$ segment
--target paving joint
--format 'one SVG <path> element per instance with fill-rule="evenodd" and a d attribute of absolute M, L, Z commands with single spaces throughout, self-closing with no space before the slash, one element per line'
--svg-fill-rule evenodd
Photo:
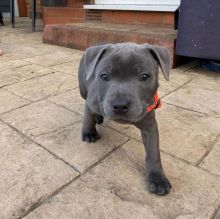
<path fill-rule="evenodd" d="M 208 149 L 204 155 L 200 158 L 196 164 L 196 166 L 199 166 L 210 153 L 214 147 L 216 143 L 217 143 L 220 138 L 220 132 L 215 138 L 211 144 L 211 147 L 209 148 Z"/>
<path fill-rule="evenodd" d="M 173 90 L 169 92 L 160 98 L 162 99 L 171 94 L 179 90 L 180 89 L 194 80 L 200 76 L 198 75 L 196 76 L 195 76 L 191 79 L 187 81 L 178 87 Z"/>

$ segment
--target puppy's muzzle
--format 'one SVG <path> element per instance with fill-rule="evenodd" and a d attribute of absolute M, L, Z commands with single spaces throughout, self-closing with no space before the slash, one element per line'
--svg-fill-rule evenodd
<path fill-rule="evenodd" d="M 111 104 L 112 108 L 112 111 L 116 114 L 125 114 L 129 111 L 129 107 L 130 103 L 129 101 L 123 98 L 117 98 L 113 100 Z"/>

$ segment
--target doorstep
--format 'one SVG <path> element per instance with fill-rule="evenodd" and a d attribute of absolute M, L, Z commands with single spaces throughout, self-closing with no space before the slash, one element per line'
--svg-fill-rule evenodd
<path fill-rule="evenodd" d="M 179 58 L 174 53 L 175 44 L 176 36 L 176 31 L 171 27 L 156 25 L 148 24 L 150 25 L 137 25 L 121 24 L 111 23 L 95 22 L 88 21 L 84 22 L 68 24 L 59 24 L 45 25 L 43 36 L 43 42 L 47 43 L 76 49 L 83 50 L 95 44 L 100 43 L 112 43 L 131 42 L 135 42 L 140 44 L 144 43 L 148 43 L 154 45 L 158 45 L 166 47 L 169 51 L 169 53 L 171 60 L 171 67 L 177 67 L 181 63 Z"/>

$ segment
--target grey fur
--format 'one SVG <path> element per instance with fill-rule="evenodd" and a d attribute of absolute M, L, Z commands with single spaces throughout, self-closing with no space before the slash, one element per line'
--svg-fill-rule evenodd
<path fill-rule="evenodd" d="M 160 157 L 159 144 L 159 134 L 154 110 L 148 113 L 146 110 L 149 105 L 153 103 L 153 97 L 158 88 L 158 75 L 160 67 L 166 79 L 169 80 L 169 67 L 170 65 L 168 52 L 165 48 L 146 44 L 140 45 L 133 43 L 122 43 L 118 44 L 112 44 L 98 45 L 87 49 L 81 60 L 79 68 L 79 83 L 81 96 L 86 100 L 84 118 L 82 132 L 82 140 L 88 142 L 93 142 L 97 140 L 99 136 L 96 130 L 96 124 L 102 122 L 104 117 L 120 122 L 132 124 L 140 129 L 146 152 L 146 177 L 149 191 L 159 195 L 164 195 L 170 192 L 171 186 L 170 182 L 166 177 L 163 170 Z M 147 81 L 139 81 L 142 74 L 147 75 Z M 103 73 L 109 77 L 107 81 L 103 81 Z M 119 104 L 123 102 L 123 106 Z"/>

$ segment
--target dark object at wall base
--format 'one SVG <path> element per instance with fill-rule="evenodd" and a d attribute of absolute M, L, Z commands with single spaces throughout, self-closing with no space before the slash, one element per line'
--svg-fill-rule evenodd
<path fill-rule="evenodd" d="M 205 59 L 216 60 L 220 60 L 220 24 L 220 0 L 202 0 L 198 1 L 186 0 L 182 0 L 181 2 L 179 14 L 178 31 L 176 45 L 176 54 L 179 55 L 198 58 Z"/>
<path fill-rule="evenodd" d="M 4 26 L 3 15 L 2 17 L 2 12 L 0 12 L 0 25 Z"/>
<path fill-rule="evenodd" d="M 200 61 L 199 59 L 199 63 L 200 67 L 201 67 L 208 70 L 220 73 L 220 61 L 212 60 L 201 59 Z"/>

